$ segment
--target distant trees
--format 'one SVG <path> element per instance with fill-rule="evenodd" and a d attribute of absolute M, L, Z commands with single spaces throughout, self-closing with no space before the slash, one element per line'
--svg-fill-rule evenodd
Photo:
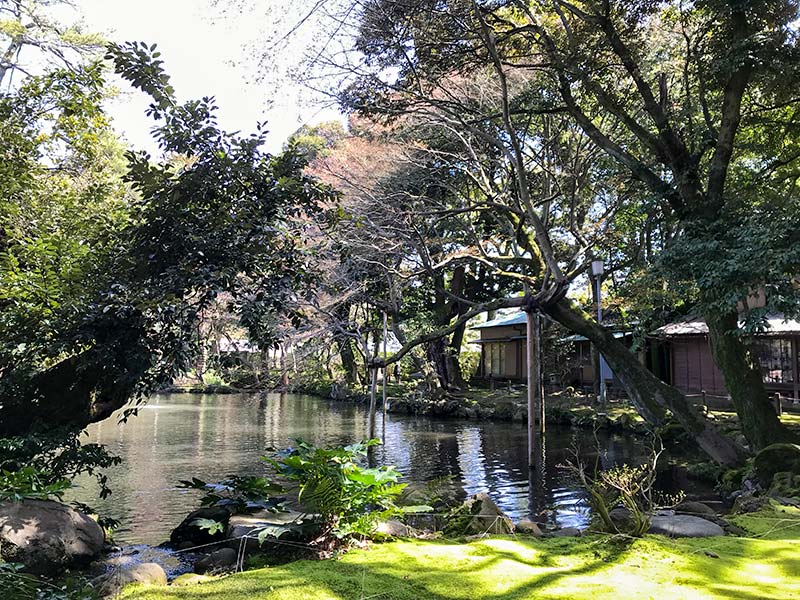
<path fill-rule="evenodd" d="M 47 68 L 49 64 L 58 64 L 62 67 L 76 66 L 88 55 L 101 53 L 105 43 L 101 36 L 83 30 L 79 24 L 67 25 L 57 22 L 52 13 L 54 7 L 71 7 L 72 3 L 67 0 L 0 0 L 0 86 L 8 85 L 15 70 L 20 71 L 23 76 L 31 74 L 30 67 L 38 62 L 43 63 L 37 71 Z"/>

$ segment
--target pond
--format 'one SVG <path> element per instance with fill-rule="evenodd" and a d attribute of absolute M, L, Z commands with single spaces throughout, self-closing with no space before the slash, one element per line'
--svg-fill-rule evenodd
<path fill-rule="evenodd" d="M 83 501 L 123 524 L 114 539 L 125 544 L 159 544 L 167 539 L 171 530 L 198 504 L 198 492 L 177 487 L 179 480 L 195 477 L 212 482 L 234 474 L 265 474 L 266 468 L 259 459 L 270 448 L 285 448 L 298 437 L 318 445 L 346 444 L 366 437 L 366 407 L 293 394 L 254 394 L 220 395 L 170 394 L 153 396 L 137 415 L 122 425 L 114 418 L 90 426 L 87 441 L 105 444 L 109 450 L 123 458 L 122 464 L 109 470 L 113 494 L 103 502 L 97 499 L 97 487 L 90 478 L 80 478 L 67 499 Z M 527 442 L 526 426 L 517 423 L 444 420 L 389 414 L 384 424 L 379 415 L 378 432 L 385 443 L 376 449 L 376 463 L 395 465 L 408 482 L 422 482 L 449 475 L 460 497 L 486 491 L 511 518 L 533 517 L 548 509 L 547 520 L 561 526 L 585 526 L 590 513 L 578 486 L 557 466 L 565 461 L 575 433 L 586 438 L 583 443 L 591 445 L 592 431 L 550 427 L 545 438 L 545 464 L 540 470 L 530 471 L 526 464 Z M 606 451 L 604 462 L 634 462 L 643 455 L 642 441 L 636 437 L 599 432 L 599 441 Z"/>

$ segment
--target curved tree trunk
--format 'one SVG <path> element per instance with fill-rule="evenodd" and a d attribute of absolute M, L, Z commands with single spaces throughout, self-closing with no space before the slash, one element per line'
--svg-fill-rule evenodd
<path fill-rule="evenodd" d="M 744 460 L 744 450 L 723 434 L 698 412 L 681 392 L 660 380 L 643 366 L 634 355 L 605 328 L 599 325 L 567 298 L 541 308 L 545 313 L 572 331 L 586 337 L 597 346 L 616 375 L 622 383 L 628 395 L 641 416 L 649 422 L 656 425 L 665 422 L 667 409 L 714 461 L 726 466 L 735 466 Z"/>
<path fill-rule="evenodd" d="M 781 422 L 771 403 L 763 382 L 763 376 L 758 364 L 743 341 L 733 333 L 738 329 L 738 314 L 734 312 L 724 315 L 707 315 L 705 319 L 708 326 L 712 352 L 716 363 L 724 377 L 725 383 L 738 416 L 744 435 L 754 450 L 759 450 L 775 442 L 794 441 L 794 436 Z"/>

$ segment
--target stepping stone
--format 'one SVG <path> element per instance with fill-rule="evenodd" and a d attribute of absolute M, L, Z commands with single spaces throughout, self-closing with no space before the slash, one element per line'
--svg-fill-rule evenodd
<path fill-rule="evenodd" d="M 725 536 L 725 531 L 717 524 L 696 516 L 681 514 L 663 514 L 653 516 L 649 533 L 665 535 L 671 537 L 702 537 Z"/>

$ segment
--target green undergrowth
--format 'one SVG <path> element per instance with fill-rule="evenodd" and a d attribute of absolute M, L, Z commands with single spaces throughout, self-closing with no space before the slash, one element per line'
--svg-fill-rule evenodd
<path fill-rule="evenodd" d="M 205 583 L 184 587 L 131 588 L 123 596 L 128 600 L 203 600 L 216 598 L 238 600 L 257 598 L 261 600 L 472 600 L 479 598 L 510 600 L 533 598 L 692 598 L 788 599 L 800 597 L 800 513 L 773 507 L 758 514 L 735 517 L 736 522 L 754 536 L 672 540 L 657 535 L 635 540 L 596 536 L 546 539 L 525 537 L 501 536 L 465 543 L 438 541 L 401 541 L 374 545 L 367 550 L 355 550 L 334 561 L 303 561 L 241 573 Z"/>
<path fill-rule="evenodd" d="M 800 509 L 793 507 L 779 505 L 773 501 L 769 506 L 757 512 L 744 514 L 730 517 L 729 520 L 744 530 L 749 535 L 763 539 L 794 539 L 800 544 Z M 800 554 L 800 545 L 796 549 Z"/>

